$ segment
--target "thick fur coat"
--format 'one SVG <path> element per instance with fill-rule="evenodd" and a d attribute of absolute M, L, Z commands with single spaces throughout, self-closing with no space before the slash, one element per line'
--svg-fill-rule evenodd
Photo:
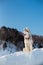
<path fill-rule="evenodd" d="M 27 28 L 26 27 L 23 33 L 24 33 L 24 40 L 25 48 L 23 48 L 23 51 L 27 52 L 32 51 L 33 48 L 32 47 L 33 41 L 31 33 L 29 29 Z"/>

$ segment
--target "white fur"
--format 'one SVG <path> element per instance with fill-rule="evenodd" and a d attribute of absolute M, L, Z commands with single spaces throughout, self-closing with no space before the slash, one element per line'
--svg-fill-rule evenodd
<path fill-rule="evenodd" d="M 26 52 L 31 51 L 32 51 L 32 46 L 33 42 L 31 33 L 29 29 L 27 27 L 24 31 L 24 39 L 25 49 L 24 47 L 23 51 L 28 51 Z M 27 31 L 26 32 L 26 30 L 27 30 Z"/>

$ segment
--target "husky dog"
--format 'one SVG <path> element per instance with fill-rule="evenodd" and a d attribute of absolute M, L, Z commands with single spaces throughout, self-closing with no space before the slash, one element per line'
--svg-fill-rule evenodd
<path fill-rule="evenodd" d="M 25 48 L 23 48 L 23 51 L 27 52 L 32 51 L 33 48 L 32 47 L 33 41 L 31 33 L 29 29 L 27 28 L 26 27 L 23 33 L 24 33 L 24 40 Z"/>

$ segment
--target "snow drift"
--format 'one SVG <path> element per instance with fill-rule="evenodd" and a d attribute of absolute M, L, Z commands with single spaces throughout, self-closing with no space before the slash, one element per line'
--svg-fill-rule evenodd
<path fill-rule="evenodd" d="M 0 56 L 0 65 L 43 65 L 43 49 L 35 49 L 31 52 L 28 52 L 28 53 L 20 51 L 21 52 L 16 52 L 11 54 L 3 55 L 5 56 Z"/>

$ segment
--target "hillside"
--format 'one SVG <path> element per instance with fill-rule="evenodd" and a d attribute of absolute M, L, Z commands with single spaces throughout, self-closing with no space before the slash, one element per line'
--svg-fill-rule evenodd
<path fill-rule="evenodd" d="M 11 42 L 15 45 L 22 50 L 24 46 L 24 38 L 23 33 L 19 31 L 16 29 L 3 26 L 3 27 L 0 28 L 0 38 L 1 42 L 2 40 L 6 41 L 10 41 Z M 42 48 L 43 46 L 43 36 L 36 35 L 32 34 L 33 42 L 34 42 L 33 45 L 34 48 Z M 4 47 L 6 46 L 5 44 Z"/>

